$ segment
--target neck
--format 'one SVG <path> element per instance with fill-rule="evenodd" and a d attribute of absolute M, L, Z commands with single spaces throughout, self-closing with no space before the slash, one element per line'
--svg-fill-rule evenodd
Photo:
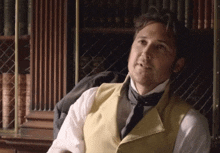
<path fill-rule="evenodd" d="M 169 81 L 169 79 L 168 79 L 160 84 L 156 84 L 156 85 L 154 84 L 146 86 L 147 85 L 143 85 L 136 83 L 131 79 L 131 85 L 134 90 L 136 90 L 137 93 L 141 95 L 149 95 L 149 94 L 161 92 L 165 90 L 165 88 Z"/>
<path fill-rule="evenodd" d="M 137 90 L 140 95 L 144 95 L 148 93 L 153 90 L 156 86 L 157 85 L 152 85 L 147 87 L 142 85 L 137 84 L 135 85 Z"/>

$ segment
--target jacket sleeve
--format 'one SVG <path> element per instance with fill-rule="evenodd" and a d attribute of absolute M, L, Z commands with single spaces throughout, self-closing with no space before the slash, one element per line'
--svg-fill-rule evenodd
<path fill-rule="evenodd" d="M 54 114 L 53 131 L 53 135 L 55 140 L 62 124 L 65 119 L 71 105 L 75 103 L 76 100 L 80 97 L 83 92 L 93 87 L 97 87 L 106 82 L 110 83 L 117 82 L 123 82 L 124 79 L 126 75 L 125 75 L 121 73 L 110 71 L 105 71 L 91 76 L 87 76 L 82 79 L 79 83 L 77 83 L 75 87 L 65 96 L 57 103 L 54 109 Z"/>
<path fill-rule="evenodd" d="M 68 152 L 68 151 L 76 153 L 82 153 L 85 151 L 84 150 L 83 128 L 86 117 L 90 111 L 91 109 L 92 104 L 93 104 L 97 89 L 97 87 L 88 90 L 83 93 L 80 97 L 70 108 L 67 116 L 62 125 L 57 137 L 53 142 L 52 145 L 48 151 L 48 153 L 53 153 Z"/>
<path fill-rule="evenodd" d="M 197 111 L 193 109 L 191 109 L 186 115 L 183 120 L 180 126 L 177 137 L 173 153 L 209 153 L 210 151 L 211 138 L 210 136 L 208 124 L 207 119 Z"/>

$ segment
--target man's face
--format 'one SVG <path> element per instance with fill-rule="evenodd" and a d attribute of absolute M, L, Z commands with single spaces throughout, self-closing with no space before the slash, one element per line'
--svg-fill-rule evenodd
<path fill-rule="evenodd" d="M 175 73 L 179 68 L 177 65 L 172 71 L 172 67 L 176 57 L 176 51 L 174 39 L 173 34 L 170 30 L 166 30 L 166 26 L 160 23 L 155 22 L 151 22 L 145 27 L 140 31 L 138 32 L 132 45 L 128 63 L 128 67 L 129 73 L 134 82 L 136 86 L 140 85 L 146 87 L 151 86 L 155 87 L 169 78 L 173 70 Z"/>

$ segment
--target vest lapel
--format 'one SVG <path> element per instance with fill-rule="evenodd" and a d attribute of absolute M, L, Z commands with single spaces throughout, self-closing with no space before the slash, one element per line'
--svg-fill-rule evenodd
<path fill-rule="evenodd" d="M 165 108 L 169 102 L 169 84 L 166 88 L 164 93 L 156 106 L 152 108 L 132 130 L 121 142 L 122 143 L 124 143 L 135 140 L 140 138 L 149 136 L 155 134 L 165 131 L 165 128 L 162 121 L 161 117 L 161 113 Z"/>
<path fill-rule="evenodd" d="M 120 139 L 119 130 L 118 132 L 117 117 L 117 112 L 118 102 L 120 99 L 120 95 L 116 94 L 112 94 L 114 95 L 108 100 L 108 105 L 106 102 L 106 105 L 101 109 L 101 113 L 104 119 L 108 132 L 109 135 L 110 133 L 112 138 L 113 137 L 117 143 L 118 144 L 119 144 L 121 140 Z"/>
<path fill-rule="evenodd" d="M 165 131 L 165 129 L 162 122 L 159 114 L 156 108 L 152 108 L 143 118 L 135 127 L 121 142 L 121 143 L 125 143 L 131 141 L 144 137 L 145 137 L 158 133 Z"/>

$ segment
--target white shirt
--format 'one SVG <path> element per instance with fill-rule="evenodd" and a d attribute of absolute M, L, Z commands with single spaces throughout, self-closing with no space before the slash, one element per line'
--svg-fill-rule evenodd
<path fill-rule="evenodd" d="M 90 111 L 95 98 L 96 92 L 98 87 L 94 87 L 84 92 L 81 96 L 70 108 L 67 116 L 58 134 L 57 139 L 54 140 L 52 145 L 48 151 L 48 153 L 60 153 L 66 150 L 70 151 L 73 153 L 85 153 L 85 147 L 83 135 L 83 128 L 86 117 Z M 173 153 L 209 153 L 210 147 L 210 140 L 211 142 L 208 125 L 206 118 L 197 111 L 191 108 L 182 121 L 177 137 Z"/>

